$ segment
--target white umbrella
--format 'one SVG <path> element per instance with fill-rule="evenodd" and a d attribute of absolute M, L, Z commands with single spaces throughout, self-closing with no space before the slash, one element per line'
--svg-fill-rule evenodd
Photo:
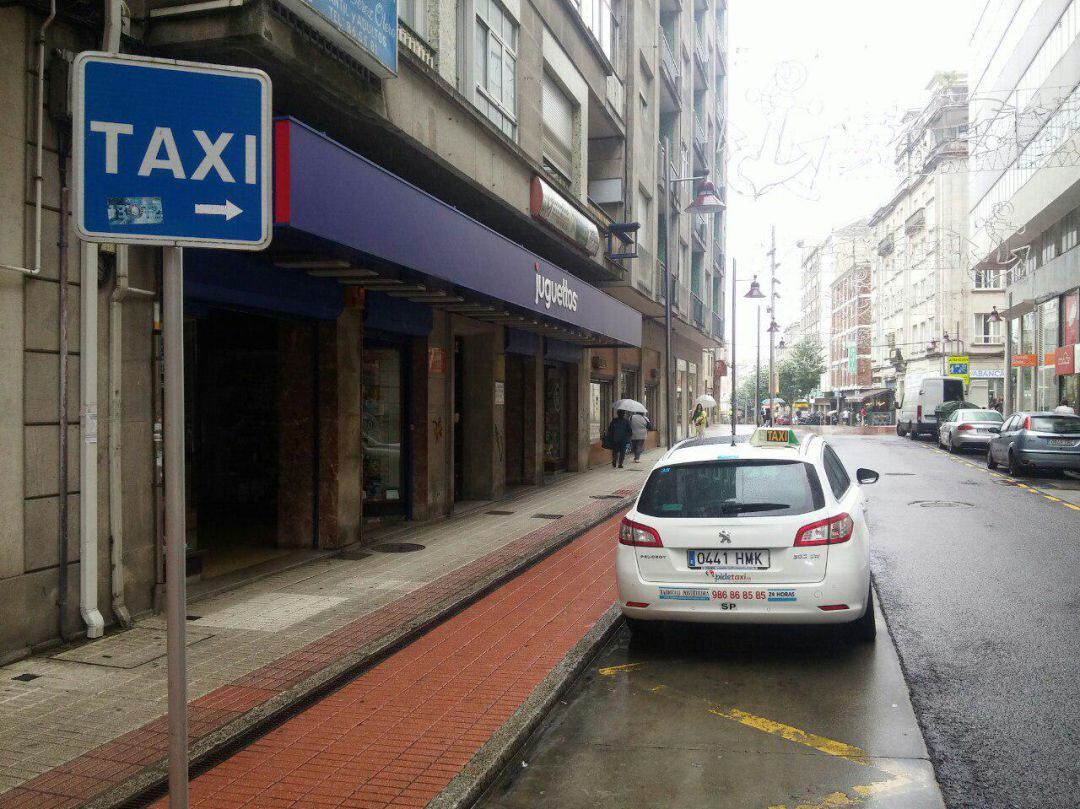
<path fill-rule="evenodd" d="M 786 404 L 786 401 L 779 397 L 774 397 L 773 402 L 777 404 L 782 404 L 780 405 Z M 770 399 L 766 398 L 761 400 L 761 404 L 765 405 L 770 403 Z"/>
<path fill-rule="evenodd" d="M 714 397 L 704 393 L 695 400 L 695 404 L 699 404 L 706 408 L 716 407 L 717 403 Z"/>
<path fill-rule="evenodd" d="M 612 409 L 615 411 L 623 411 L 631 413 L 648 413 L 647 408 L 641 403 L 635 400 L 629 399 L 621 399 L 613 402 Z"/>

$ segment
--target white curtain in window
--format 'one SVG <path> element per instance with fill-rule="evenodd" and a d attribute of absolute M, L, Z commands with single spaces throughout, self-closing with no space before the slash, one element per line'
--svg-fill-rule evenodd
<path fill-rule="evenodd" d="M 551 76 L 545 73 L 543 78 L 542 97 L 542 112 L 544 124 L 544 153 L 554 166 L 568 178 L 573 178 L 574 106 L 571 100 Z"/>

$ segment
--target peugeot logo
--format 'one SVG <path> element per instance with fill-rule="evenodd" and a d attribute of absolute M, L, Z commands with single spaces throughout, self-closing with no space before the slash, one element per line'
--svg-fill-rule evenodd
<path fill-rule="evenodd" d="M 723 530 L 719 531 L 719 540 L 721 544 L 731 544 L 731 537 L 729 533 Z"/>

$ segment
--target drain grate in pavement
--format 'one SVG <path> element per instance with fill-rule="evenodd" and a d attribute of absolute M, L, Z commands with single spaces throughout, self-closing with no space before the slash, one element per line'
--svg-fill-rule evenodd
<path fill-rule="evenodd" d="M 516 512 L 509 510 L 490 510 L 484 513 L 491 515 L 511 515 Z"/>
<path fill-rule="evenodd" d="M 194 614 L 186 614 L 186 621 L 194 621 L 198 620 L 203 616 Z"/>
<path fill-rule="evenodd" d="M 420 551 L 425 549 L 424 545 L 416 543 L 402 542 L 389 542 L 372 546 L 370 550 L 386 553 L 407 553 Z"/>
<path fill-rule="evenodd" d="M 938 500 L 920 501 L 912 501 L 907 505 L 919 506 L 923 508 L 971 508 L 975 504 L 961 501 L 950 501 Z"/>
<path fill-rule="evenodd" d="M 593 499 L 603 500 L 608 499 L 613 499 L 618 500 L 623 498 L 619 495 L 613 494 L 602 494 L 600 495 L 591 495 L 590 497 Z"/>
<path fill-rule="evenodd" d="M 351 561 L 358 561 L 369 558 L 373 555 L 369 551 L 351 550 L 349 551 L 344 551 L 338 554 L 333 558 Z"/>
<path fill-rule="evenodd" d="M 30 673 L 25 673 L 11 678 L 13 680 L 23 682 L 28 682 L 32 681 L 41 677 L 41 675 Z"/>
<path fill-rule="evenodd" d="M 547 519 L 552 520 L 560 519 L 565 515 L 559 514 L 541 513 L 533 514 L 533 518 Z"/>

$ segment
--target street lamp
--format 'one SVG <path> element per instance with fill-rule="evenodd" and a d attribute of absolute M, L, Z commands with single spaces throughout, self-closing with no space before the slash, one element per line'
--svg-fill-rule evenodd
<path fill-rule="evenodd" d="M 737 401 L 736 338 L 736 306 L 738 297 L 736 293 L 736 284 L 741 281 L 737 277 L 737 264 L 733 257 L 732 264 L 731 327 L 731 349 L 730 356 L 731 378 L 730 412 L 731 430 L 731 444 L 735 445 L 737 418 Z M 760 299 L 765 297 L 755 275 L 750 283 L 749 290 L 743 297 L 751 299 Z M 755 389 L 755 399 L 758 393 Z M 760 318 L 760 307 L 758 313 Z"/>
<path fill-rule="evenodd" d="M 674 177 L 672 171 L 670 137 L 664 137 L 665 189 L 665 220 L 666 224 L 665 253 L 666 270 L 665 287 L 665 350 L 666 354 L 665 395 L 665 426 L 667 446 L 672 447 L 674 437 L 673 422 L 674 410 L 673 401 L 674 365 L 672 361 L 672 296 L 674 287 L 673 280 L 675 276 L 672 260 L 672 223 L 671 201 L 673 189 L 676 183 L 702 181 L 695 198 L 684 211 L 688 213 L 709 214 L 720 212 L 727 208 L 716 192 L 715 186 L 704 175 L 681 178 Z"/>

